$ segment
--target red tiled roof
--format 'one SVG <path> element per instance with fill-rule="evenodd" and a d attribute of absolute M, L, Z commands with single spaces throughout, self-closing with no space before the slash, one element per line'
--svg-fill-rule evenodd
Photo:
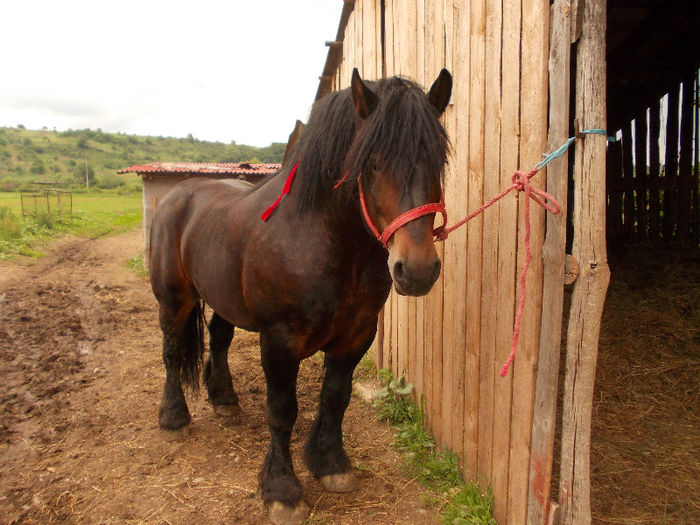
<path fill-rule="evenodd" d="M 177 162 L 165 162 L 161 163 L 154 163 L 131 166 L 125 169 L 117 171 L 121 174 L 133 172 L 140 174 L 190 174 L 213 175 L 258 175 L 262 176 L 274 173 L 280 169 L 281 165 L 269 163 L 263 164 L 239 163 L 199 163 Z"/>

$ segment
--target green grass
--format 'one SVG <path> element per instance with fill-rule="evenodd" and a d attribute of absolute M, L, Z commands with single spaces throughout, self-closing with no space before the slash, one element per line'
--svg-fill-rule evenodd
<path fill-rule="evenodd" d="M 146 277 L 149 275 L 148 270 L 144 267 L 142 254 L 139 254 L 126 260 L 126 267 L 133 271 L 137 276 L 142 277 Z"/>
<path fill-rule="evenodd" d="M 455 525 L 497 525 L 493 517 L 493 498 L 490 490 L 484 491 L 475 483 L 464 483 L 459 470 L 459 461 L 457 455 L 449 451 L 442 451 L 437 448 L 433 438 L 424 428 L 424 411 L 411 398 L 412 385 L 403 378 L 397 379 L 393 378 L 390 371 L 382 369 L 378 374 L 384 385 L 374 405 L 380 417 L 397 428 L 395 440 L 397 445 L 406 455 L 406 469 L 408 475 L 418 480 L 432 492 L 423 497 L 423 504 L 440 506 L 440 519 L 444 524 Z"/>
<path fill-rule="evenodd" d="M 39 208 L 35 216 L 22 216 L 20 193 L 0 193 L 0 260 L 19 255 L 34 257 L 44 255 L 42 250 L 51 240 L 66 234 L 70 234 L 81 237 L 94 238 L 133 230 L 141 226 L 141 194 L 120 195 L 115 193 L 81 194 L 73 194 L 73 216 L 66 214 L 59 216 Z"/>

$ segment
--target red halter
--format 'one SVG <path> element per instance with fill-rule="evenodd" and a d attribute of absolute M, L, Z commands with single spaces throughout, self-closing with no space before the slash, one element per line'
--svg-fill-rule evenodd
<path fill-rule="evenodd" d="M 358 177 L 358 183 L 361 206 L 364 218 L 368 226 L 376 238 L 385 248 L 389 240 L 394 233 L 400 228 L 406 224 L 420 217 L 438 212 L 442 214 L 443 218 L 443 225 L 434 229 L 433 233 L 437 240 L 445 240 L 447 236 L 448 231 L 446 230 L 447 218 L 444 201 L 444 191 L 441 195 L 440 202 L 422 205 L 412 209 L 398 216 L 380 233 L 377 227 L 372 220 L 367 209 L 366 202 L 361 182 L 361 177 Z M 299 162 L 297 162 L 288 175 L 281 193 L 272 205 L 262 214 L 261 219 L 265 222 L 274 211 L 281 201 L 283 196 L 289 193 Z M 350 173 L 346 173 L 340 181 L 334 185 L 334 189 L 338 188 L 347 178 Z"/>
<path fill-rule="evenodd" d="M 440 202 L 422 205 L 407 211 L 397 217 L 380 234 L 379 230 L 372 220 L 367 209 L 364 193 L 362 188 L 361 177 L 358 177 L 358 186 L 361 206 L 364 218 L 368 226 L 376 238 L 386 247 L 389 240 L 394 233 L 400 228 L 410 222 L 423 216 L 440 212 L 443 217 L 443 225 L 433 230 L 433 233 L 438 240 L 444 240 L 446 237 L 445 227 L 447 223 L 447 216 L 444 201 L 444 191 L 441 195 Z M 346 177 L 344 177 L 336 186 L 343 182 Z"/>

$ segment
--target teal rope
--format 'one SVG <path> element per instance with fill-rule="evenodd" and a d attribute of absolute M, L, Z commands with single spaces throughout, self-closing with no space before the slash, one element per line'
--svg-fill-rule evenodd
<path fill-rule="evenodd" d="M 548 154 L 543 154 L 544 158 L 542 161 L 535 166 L 535 170 L 538 171 L 547 165 L 551 161 L 560 157 L 564 154 L 575 141 L 576 137 L 570 137 L 561 147 Z M 615 142 L 615 137 L 608 136 L 606 131 L 602 129 L 589 129 L 579 132 L 582 134 L 597 134 L 605 136 L 609 142 Z"/>

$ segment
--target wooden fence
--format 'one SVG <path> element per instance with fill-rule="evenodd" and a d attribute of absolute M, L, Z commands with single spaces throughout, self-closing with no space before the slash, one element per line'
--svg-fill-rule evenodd
<path fill-rule="evenodd" d="M 649 108 L 645 108 L 619 132 L 620 139 L 610 145 L 608 154 L 607 181 L 608 192 L 607 219 L 610 237 L 619 241 L 649 241 L 653 243 L 674 241 L 697 246 L 700 242 L 700 212 L 698 168 L 698 70 L 691 70 L 681 84 Z"/>
<path fill-rule="evenodd" d="M 424 397 L 427 423 L 438 444 L 459 453 L 465 477 L 486 480 L 493 488 L 497 523 L 546 523 L 554 518 L 550 492 L 563 302 L 566 213 L 546 218 L 547 243 L 545 247 L 545 217 L 541 207 L 531 206 L 533 256 L 527 281 L 527 296 L 517 356 L 507 378 L 498 374 L 510 351 L 517 300 L 517 283 L 524 256 L 523 197 L 509 196 L 452 234 L 439 248 L 444 273 L 425 298 L 405 298 L 392 293 L 383 311 L 373 351 L 377 365 L 406 376 L 414 384 L 416 397 Z M 453 223 L 511 184 L 513 172 L 534 167 L 543 152 L 557 148 L 569 137 L 570 44 L 583 35 L 579 50 L 577 114 L 583 128 L 605 128 L 605 81 L 604 64 L 605 2 L 587 2 L 584 10 L 568 1 L 528 0 L 509 2 L 480 0 L 346 0 L 336 42 L 331 43 L 318 94 L 348 87 L 354 66 L 367 79 L 403 74 L 428 87 L 444 66 L 454 74 L 453 98 L 443 117 L 453 147 L 445 179 L 446 207 Z M 604 222 L 604 194 L 586 203 L 576 220 L 578 237 L 574 247 L 586 285 L 574 300 L 593 307 L 576 313 L 568 341 L 585 367 L 578 378 L 576 360 L 566 386 L 571 419 L 565 416 L 561 474 L 565 524 L 588 518 L 588 432 L 599 323 L 607 281 Z M 578 203 L 597 187 L 604 187 L 605 138 L 598 136 L 577 141 Z M 533 185 L 548 190 L 566 204 L 568 163 L 565 156 L 534 177 Z"/>

